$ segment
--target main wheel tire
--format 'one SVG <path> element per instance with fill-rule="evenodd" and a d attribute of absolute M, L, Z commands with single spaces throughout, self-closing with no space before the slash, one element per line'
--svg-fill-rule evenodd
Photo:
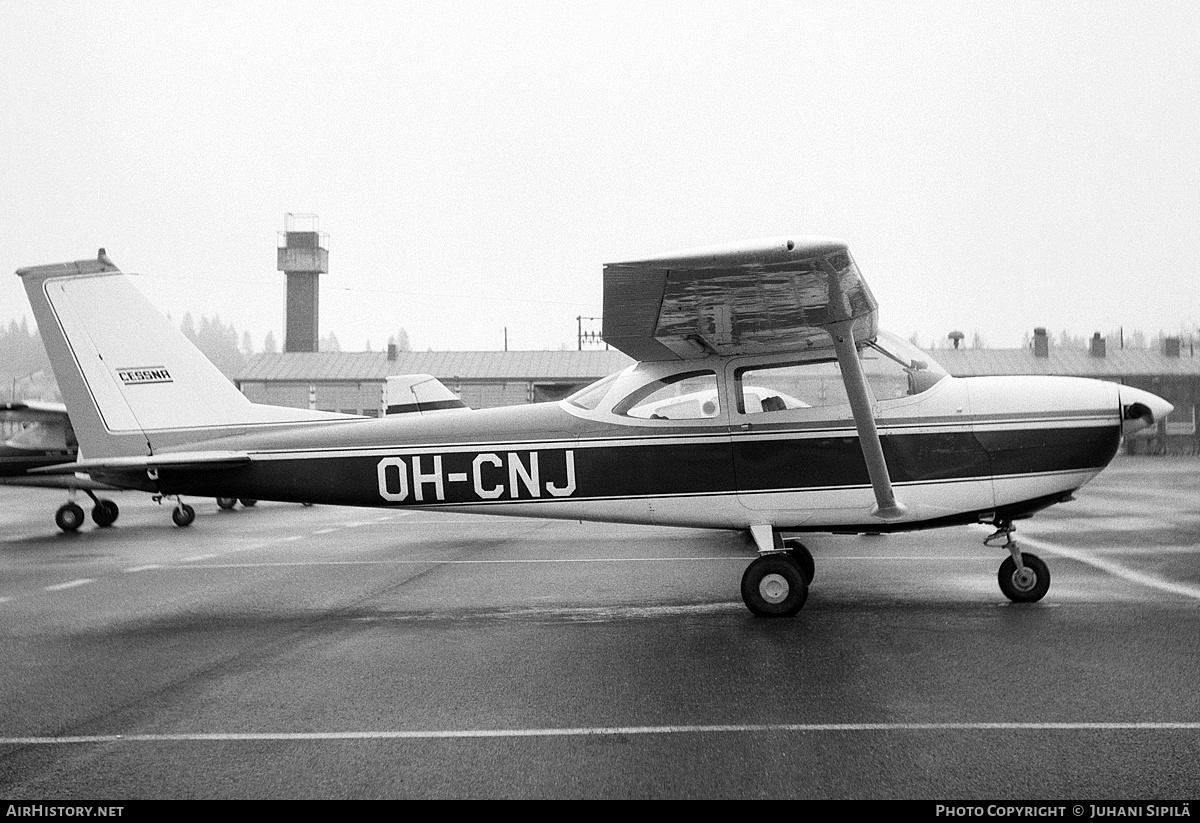
<path fill-rule="evenodd" d="M 759 557 L 748 566 L 742 578 L 741 589 L 744 602 L 752 613 L 761 617 L 791 617 L 798 613 L 807 599 L 808 587 L 801 564 L 789 554 L 780 553 Z"/>
<path fill-rule="evenodd" d="M 119 507 L 114 501 L 106 499 L 100 499 L 94 507 L 92 511 L 92 517 L 94 522 L 101 527 L 109 527 L 118 519 L 119 513 Z"/>
<path fill-rule="evenodd" d="M 175 524 L 180 527 L 185 527 L 190 525 L 195 519 L 195 510 L 189 504 L 182 504 L 172 510 L 172 519 Z"/>
<path fill-rule="evenodd" d="M 256 505 L 258 499 L 246 499 L 242 498 L 244 499 L 240 499 L 240 503 L 245 507 L 252 507 Z"/>
<path fill-rule="evenodd" d="M 1007 598 L 1014 602 L 1025 603 L 1039 601 L 1044 597 L 1050 586 L 1050 573 L 1046 564 L 1037 555 L 1022 553 L 1023 570 L 1018 570 L 1015 561 L 1011 556 L 1005 559 L 998 572 L 998 582 L 1001 590 Z"/>
<path fill-rule="evenodd" d="M 230 497 L 219 497 L 215 499 L 219 508 L 225 510 L 233 509 L 237 503 L 237 499 Z"/>
<path fill-rule="evenodd" d="M 55 514 L 55 520 L 56 524 L 63 532 L 72 533 L 77 531 L 82 525 L 85 519 L 85 515 L 83 509 L 77 504 L 73 502 L 68 502 L 60 507 Z"/>
<path fill-rule="evenodd" d="M 815 562 L 809 550 L 799 540 L 789 539 L 783 541 L 783 544 L 789 554 L 799 563 L 804 574 L 806 583 L 811 585 L 815 575 Z"/>

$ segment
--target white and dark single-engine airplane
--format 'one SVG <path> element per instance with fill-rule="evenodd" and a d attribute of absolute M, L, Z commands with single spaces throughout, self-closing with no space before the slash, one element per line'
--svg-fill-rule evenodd
<path fill-rule="evenodd" d="M 1043 377 L 952 378 L 915 347 L 878 330 L 876 302 L 844 243 L 823 237 L 795 236 L 697 249 L 604 266 L 604 339 L 639 362 L 556 403 L 375 418 L 252 404 L 153 307 L 107 257 L 19 269 L 85 457 L 41 473 L 86 473 L 95 480 L 176 497 L 229 495 L 270 500 L 682 526 L 748 531 L 758 551 L 741 580 L 742 599 L 756 616 L 792 616 L 803 607 L 814 572 L 814 558 L 795 536 L 805 533 L 880 533 L 979 523 L 993 525 L 1007 555 L 997 573 L 1001 590 L 1013 602 L 1037 601 L 1049 589 L 1049 569 L 1012 539 L 1013 522 L 1064 500 L 1097 475 L 1116 454 L 1122 434 L 1156 423 L 1171 411 L 1171 405 L 1149 392 L 1091 379 Z"/>

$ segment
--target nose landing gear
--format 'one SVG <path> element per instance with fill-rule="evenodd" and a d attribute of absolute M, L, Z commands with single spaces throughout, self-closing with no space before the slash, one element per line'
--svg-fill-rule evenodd
<path fill-rule="evenodd" d="M 180 495 L 169 495 L 175 498 L 176 504 L 171 513 L 171 517 L 176 526 L 181 527 L 188 527 L 194 520 L 196 515 L 193 507 L 183 501 Z M 160 503 L 168 495 L 157 494 L 152 498 L 156 503 Z"/>
<path fill-rule="evenodd" d="M 1001 590 L 1009 600 L 1019 603 L 1028 603 L 1040 601 L 1049 589 L 1051 577 L 1048 566 L 1035 554 L 1021 552 L 1016 542 L 1012 537 L 1015 527 L 1011 521 L 996 521 L 997 531 L 984 540 L 984 545 L 1006 547 L 1010 552 L 1010 556 L 1004 560 L 998 571 L 998 583 Z M 1006 541 L 1002 544 L 996 543 L 1001 537 Z"/>

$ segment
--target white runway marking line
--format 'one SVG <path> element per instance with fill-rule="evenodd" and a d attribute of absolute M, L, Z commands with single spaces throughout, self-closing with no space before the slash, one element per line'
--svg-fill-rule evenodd
<path fill-rule="evenodd" d="M 1080 562 L 1126 580 L 1163 591 L 1193 599 L 1200 600 L 1200 587 L 1168 581 L 1155 576 L 1129 569 L 1110 561 L 1093 556 L 1085 552 L 1067 548 L 1026 536 L 1018 535 L 1016 539 L 1019 545 L 1050 553 Z"/>
<path fill-rule="evenodd" d="M 95 582 L 95 579 L 89 578 L 85 578 L 45 587 L 43 591 L 52 592 L 65 590 L 89 584 Z"/>
<path fill-rule="evenodd" d="M 229 563 L 205 563 L 201 568 L 257 568 L 313 566 L 396 565 L 414 564 L 419 565 L 474 565 L 628 563 L 697 562 L 730 561 L 748 563 L 755 559 L 753 555 L 737 555 L 733 556 L 695 557 L 571 558 L 487 559 L 464 560 L 416 559 L 296 561 Z M 865 556 L 817 557 L 819 563 L 830 561 L 919 561 L 944 562 L 948 560 L 969 561 L 994 561 L 997 555 L 938 556 Z M 290 540 L 300 538 L 284 538 Z"/>
<path fill-rule="evenodd" d="M 591 737 L 598 736 L 745 733 L 884 732 L 1067 731 L 1200 731 L 1200 722 L 1044 722 L 965 722 L 961 723 L 850 723 L 681 725 L 558 728 L 403 731 L 239 733 L 124 734 L 48 737 L 0 737 L 0 745 L 41 745 L 180 742 L 235 741 L 417 740 L 558 737 Z"/>
<path fill-rule="evenodd" d="M 322 535 L 332 533 L 338 531 L 341 527 L 332 527 L 328 528 L 325 528 L 314 531 L 310 533 L 315 536 L 318 535 Z"/>

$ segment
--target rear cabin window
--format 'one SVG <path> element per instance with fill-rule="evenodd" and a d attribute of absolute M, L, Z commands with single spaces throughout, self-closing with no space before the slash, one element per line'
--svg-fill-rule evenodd
<path fill-rule="evenodd" d="M 659 420 L 699 420 L 716 417 L 721 412 L 716 374 L 711 371 L 699 371 L 669 376 L 640 387 L 614 407 L 614 413 L 638 419 Z"/>

